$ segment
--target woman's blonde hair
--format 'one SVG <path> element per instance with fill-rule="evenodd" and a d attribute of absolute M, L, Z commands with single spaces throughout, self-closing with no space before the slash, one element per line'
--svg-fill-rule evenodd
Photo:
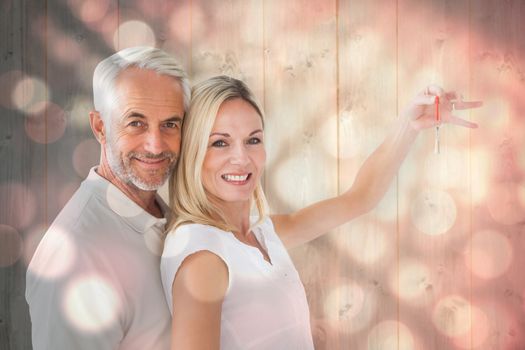
<path fill-rule="evenodd" d="M 238 229 L 228 222 L 222 212 L 210 199 L 202 183 L 202 168 L 208 145 L 209 139 L 219 108 L 225 101 L 236 98 L 240 98 L 252 105 L 259 115 L 264 127 L 264 119 L 262 111 L 253 94 L 244 82 L 227 76 L 216 76 L 194 86 L 191 93 L 192 97 L 189 110 L 183 122 L 181 150 L 176 171 L 170 177 L 170 206 L 174 212 L 168 229 L 173 229 L 183 224 L 194 223 L 210 225 L 226 231 L 234 231 Z M 252 201 L 256 206 L 261 221 L 264 216 L 266 205 L 265 197 L 260 182 L 256 186 Z"/>

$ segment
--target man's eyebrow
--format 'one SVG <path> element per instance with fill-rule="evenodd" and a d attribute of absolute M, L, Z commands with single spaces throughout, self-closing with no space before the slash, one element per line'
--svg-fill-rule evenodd
<path fill-rule="evenodd" d="M 146 116 L 141 113 L 137 112 L 131 112 L 122 119 L 136 118 L 145 119 L 146 119 Z M 170 121 L 181 122 L 183 118 L 181 116 L 177 115 L 173 115 L 173 116 L 167 118 L 162 122 Z"/>
<path fill-rule="evenodd" d="M 178 122 L 182 122 L 183 118 L 181 116 L 177 115 L 174 115 L 170 117 L 162 121 L 165 121 L 163 122 L 171 121 Z"/>

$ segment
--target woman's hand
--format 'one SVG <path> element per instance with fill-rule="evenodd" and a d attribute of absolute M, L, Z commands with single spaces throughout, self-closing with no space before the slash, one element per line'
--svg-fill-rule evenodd
<path fill-rule="evenodd" d="M 446 123 L 453 124 L 469 128 L 477 128 L 478 125 L 453 115 L 453 111 L 481 107 L 482 101 L 463 101 L 460 95 L 453 91 L 449 92 L 445 91 L 440 87 L 435 85 L 430 85 L 418 94 L 402 113 L 402 117 L 408 119 L 412 128 L 416 130 L 420 130 L 433 127 L 441 123 Z M 440 117 L 438 122 L 436 104 L 436 96 L 439 96 L 439 111 Z"/>

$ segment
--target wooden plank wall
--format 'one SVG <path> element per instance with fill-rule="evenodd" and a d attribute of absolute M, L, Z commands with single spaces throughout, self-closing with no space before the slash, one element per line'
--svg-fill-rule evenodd
<path fill-rule="evenodd" d="M 98 145 L 92 139 L 87 120 L 91 104 L 91 75 L 96 62 L 120 48 L 141 43 L 161 47 L 180 58 L 195 83 L 221 73 L 244 79 L 252 88 L 265 108 L 268 162 L 263 184 L 273 212 L 288 212 L 344 191 L 351 185 L 360 164 L 381 141 L 393 121 L 412 96 L 430 82 L 461 91 L 466 99 L 484 99 L 483 109 L 457 114 L 481 124 L 476 131 L 445 126 L 441 131 L 442 154 L 433 154 L 434 131 L 422 132 L 385 198 L 372 212 L 291 253 L 305 285 L 311 311 L 312 329 L 317 349 L 523 349 L 525 345 L 525 280 L 523 276 L 525 237 L 525 3 L 520 0 L 393 0 L 283 0 L 128 0 L 43 0 L 4 0 L 0 6 L 0 156 L 0 349 L 30 349 L 30 322 L 24 296 L 26 265 L 43 232 L 98 158 Z"/>

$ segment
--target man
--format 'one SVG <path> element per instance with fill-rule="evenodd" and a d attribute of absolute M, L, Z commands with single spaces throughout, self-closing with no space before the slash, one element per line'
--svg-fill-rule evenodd
<path fill-rule="evenodd" d="M 159 272 L 159 265 L 163 232 L 169 209 L 155 192 L 166 181 L 176 164 L 180 145 L 182 119 L 189 105 L 190 89 L 186 75 L 178 62 L 159 49 L 137 47 L 122 50 L 99 63 L 94 72 L 93 85 L 95 111 L 90 112 L 90 123 L 94 134 L 101 145 L 100 164 L 92 169 L 87 178 L 63 209 L 42 239 L 28 268 L 26 295 L 30 310 L 34 349 L 169 349 L 171 319 L 163 293 Z"/>

